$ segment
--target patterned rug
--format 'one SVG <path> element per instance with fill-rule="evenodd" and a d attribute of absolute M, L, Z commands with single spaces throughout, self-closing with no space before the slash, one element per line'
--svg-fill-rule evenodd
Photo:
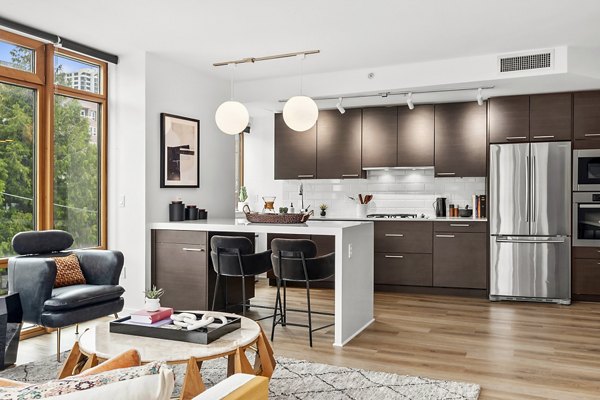
<path fill-rule="evenodd" d="M 466 400 L 474 400 L 478 398 L 480 390 L 479 385 L 452 381 L 448 381 L 371 371 L 353 368 L 346 368 L 281 357 L 277 357 L 277 366 L 270 383 L 270 392 L 269 399 L 276 400 L 282 399 L 345 400 L 376 399 L 385 400 L 389 399 Z M 28 382 L 39 382 L 55 379 L 60 366 L 53 355 L 44 361 L 20 365 L 0 372 L 0 377 Z M 226 362 L 224 358 L 203 363 L 201 370 L 205 384 L 209 387 L 224 379 L 226 374 Z M 176 379 L 175 393 L 179 393 L 185 370 L 185 365 L 179 365 L 174 368 Z"/>

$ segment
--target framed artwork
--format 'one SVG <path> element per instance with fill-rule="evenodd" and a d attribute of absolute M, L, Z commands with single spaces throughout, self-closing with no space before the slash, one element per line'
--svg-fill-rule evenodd
<path fill-rule="evenodd" d="M 160 188 L 199 188 L 199 120 L 165 113 L 160 113 L 161 125 L 161 149 Z"/>

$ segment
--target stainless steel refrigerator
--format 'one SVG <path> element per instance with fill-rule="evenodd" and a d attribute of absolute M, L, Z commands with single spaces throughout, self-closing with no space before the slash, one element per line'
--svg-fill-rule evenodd
<path fill-rule="evenodd" d="M 490 300 L 512 300 L 553 302 L 570 305 L 571 291 L 571 223 L 571 144 L 567 141 L 546 143 L 531 143 L 490 145 L 490 175 L 489 212 L 490 234 Z"/>

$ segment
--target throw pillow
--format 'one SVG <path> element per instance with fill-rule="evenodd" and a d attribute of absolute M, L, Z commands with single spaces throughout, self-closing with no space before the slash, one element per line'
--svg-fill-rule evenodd
<path fill-rule="evenodd" d="M 63 257 L 54 257 L 57 268 L 57 272 L 54 286 L 55 288 L 80 284 L 86 284 L 86 281 L 80 266 L 78 258 L 75 254 L 73 254 Z"/>

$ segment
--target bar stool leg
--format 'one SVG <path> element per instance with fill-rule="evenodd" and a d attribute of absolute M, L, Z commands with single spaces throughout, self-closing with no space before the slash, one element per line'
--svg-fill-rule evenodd
<path fill-rule="evenodd" d="M 280 287 L 280 281 L 278 277 L 277 279 L 277 284 L 276 301 L 273 314 L 273 319 L 271 335 L 271 341 L 273 341 L 274 339 L 275 326 L 278 324 L 276 317 L 277 317 L 277 312 L 281 310 L 281 306 Z M 281 311 L 280 313 L 280 318 L 281 316 Z"/>
<path fill-rule="evenodd" d="M 245 318 L 246 315 L 246 295 L 245 280 L 245 276 L 242 276 L 242 303 L 243 311 L 242 313 Z"/>
<path fill-rule="evenodd" d="M 310 291 L 309 282 L 307 279 L 306 284 L 307 303 L 308 311 L 308 320 L 309 338 L 309 342 L 311 348 L 312 346 L 312 332 L 313 334 L 312 327 L 312 319 L 311 310 L 310 295 Z"/>
<path fill-rule="evenodd" d="M 283 301 L 282 322 L 282 326 L 286 326 L 287 320 L 287 300 L 286 289 L 287 287 L 286 282 L 287 281 L 283 280 Z"/>
<path fill-rule="evenodd" d="M 217 274 L 216 279 L 214 290 L 212 305 L 211 310 L 214 311 L 215 309 L 217 294 L 219 286 L 220 278 L 220 274 Z"/>

